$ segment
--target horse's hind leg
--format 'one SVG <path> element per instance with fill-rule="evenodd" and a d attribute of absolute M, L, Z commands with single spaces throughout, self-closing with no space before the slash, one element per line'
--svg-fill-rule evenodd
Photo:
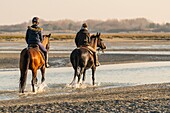
<path fill-rule="evenodd" d="M 20 93 L 24 93 L 24 91 L 26 83 L 27 74 L 27 70 L 25 71 L 21 70 L 20 82 L 19 87 L 19 91 Z"/>
<path fill-rule="evenodd" d="M 35 92 L 35 85 L 37 82 L 37 77 L 36 79 L 37 71 L 38 70 L 33 70 L 32 73 L 32 91 Z"/>
<path fill-rule="evenodd" d="M 45 80 L 45 67 L 44 65 L 41 69 L 42 79 L 41 78 L 41 82 L 42 84 Z"/>
<path fill-rule="evenodd" d="M 95 76 L 94 78 L 95 75 L 96 67 L 92 67 L 92 79 L 93 83 L 91 84 L 95 85 Z"/>
<path fill-rule="evenodd" d="M 86 69 L 84 69 L 83 76 L 83 80 L 82 78 L 83 83 L 84 83 L 86 76 Z"/>
<path fill-rule="evenodd" d="M 78 75 L 78 82 L 77 83 L 79 84 L 81 77 L 81 76 L 84 72 L 85 68 L 84 70 L 84 67 L 82 67 L 79 74 Z"/>

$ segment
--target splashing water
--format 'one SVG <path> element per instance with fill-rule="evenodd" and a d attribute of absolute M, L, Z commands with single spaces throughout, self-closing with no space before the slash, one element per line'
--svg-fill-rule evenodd
<path fill-rule="evenodd" d="M 37 93 L 44 92 L 47 87 L 48 87 L 46 83 L 45 82 L 35 85 L 35 92 Z"/>
<path fill-rule="evenodd" d="M 82 89 L 94 87 L 100 86 L 100 83 L 96 83 L 95 85 L 92 85 L 88 83 L 75 83 L 71 84 L 66 84 L 66 88 L 75 88 Z"/>

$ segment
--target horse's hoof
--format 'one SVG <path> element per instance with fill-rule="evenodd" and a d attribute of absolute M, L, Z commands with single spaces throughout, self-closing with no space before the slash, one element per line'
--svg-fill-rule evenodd
<path fill-rule="evenodd" d="M 47 69 L 48 68 L 51 66 L 48 64 L 45 65 Z"/>

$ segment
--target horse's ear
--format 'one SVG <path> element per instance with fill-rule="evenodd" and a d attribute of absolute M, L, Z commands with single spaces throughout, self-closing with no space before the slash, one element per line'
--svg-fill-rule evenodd
<path fill-rule="evenodd" d="M 96 36 L 98 36 L 98 32 L 97 31 Z"/>
<path fill-rule="evenodd" d="M 100 37 L 101 33 L 97 32 L 96 36 Z"/>
<path fill-rule="evenodd" d="M 97 34 L 100 36 L 101 34 L 102 33 Z"/>
<path fill-rule="evenodd" d="M 51 37 L 51 33 L 50 32 L 49 37 Z"/>

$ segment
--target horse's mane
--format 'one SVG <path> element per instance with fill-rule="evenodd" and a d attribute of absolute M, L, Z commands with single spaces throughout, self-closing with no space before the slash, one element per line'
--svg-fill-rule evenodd
<path fill-rule="evenodd" d="M 50 35 L 43 35 L 43 37 L 48 37 Z"/>
<path fill-rule="evenodd" d="M 49 45 L 50 41 L 49 43 L 49 37 L 52 35 L 50 34 L 48 35 L 43 35 L 43 39 L 44 38 L 42 43 L 44 43 L 42 44 L 46 47 L 45 45 L 43 44 Z M 46 48 L 46 49 L 47 49 L 48 48 Z"/>

